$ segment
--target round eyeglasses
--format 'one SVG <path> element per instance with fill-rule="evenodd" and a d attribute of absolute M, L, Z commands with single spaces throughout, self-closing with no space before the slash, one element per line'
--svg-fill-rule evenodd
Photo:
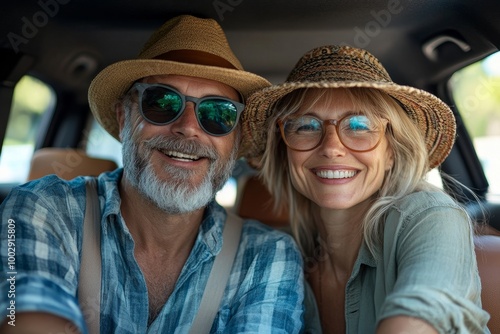
<path fill-rule="evenodd" d="M 347 115 L 337 120 L 334 119 L 322 120 L 316 117 L 308 115 L 278 121 L 282 137 L 286 145 L 291 149 L 297 151 L 308 151 L 317 148 L 322 142 L 325 136 L 327 126 L 331 125 L 335 126 L 340 142 L 347 148 L 352 151 L 359 152 L 365 152 L 370 151 L 376 148 L 380 142 L 385 131 L 388 120 L 384 119 L 374 119 L 364 115 L 355 114 L 353 115 Z"/>
<path fill-rule="evenodd" d="M 218 96 L 210 96 L 199 98 L 184 95 L 173 88 L 162 84 L 152 84 L 137 82 L 131 87 L 138 89 L 139 109 L 142 116 L 149 122 L 156 125 L 164 125 L 172 123 L 180 117 L 184 111 L 187 102 L 193 102 L 195 105 L 195 114 L 201 128 L 208 134 L 214 136 L 223 136 L 229 134 L 236 126 L 241 113 L 246 105 L 227 98 Z"/>

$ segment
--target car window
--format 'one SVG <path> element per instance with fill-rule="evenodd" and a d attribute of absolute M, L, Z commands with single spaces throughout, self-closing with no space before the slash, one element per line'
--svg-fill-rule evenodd
<path fill-rule="evenodd" d="M 107 132 L 100 125 L 94 118 L 91 126 L 86 141 L 86 153 L 90 156 L 99 158 L 112 160 L 116 162 L 119 167 L 123 166 L 122 159 L 121 143 L 119 142 Z"/>
<path fill-rule="evenodd" d="M 36 136 L 40 128 L 41 120 L 44 114 L 53 112 L 56 100 L 56 96 L 51 87 L 39 80 L 31 76 L 24 76 L 15 87 L 10 115 L 7 126 L 6 135 L 3 144 L 0 159 L 0 183 L 25 183 L 29 171 L 30 163 L 34 150 Z"/>
<path fill-rule="evenodd" d="M 475 148 L 489 183 L 488 200 L 500 201 L 500 161 L 500 51 L 488 57 L 456 72 L 450 79 L 450 87 L 456 106 L 471 137 Z"/>

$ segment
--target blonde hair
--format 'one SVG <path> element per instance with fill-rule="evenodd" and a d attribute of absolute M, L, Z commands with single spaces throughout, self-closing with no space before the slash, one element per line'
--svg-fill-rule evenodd
<path fill-rule="evenodd" d="M 365 88 L 342 89 L 356 110 L 360 110 L 369 115 L 388 119 L 389 123 L 386 133 L 389 148 L 393 151 L 394 162 L 393 166 L 386 174 L 381 188 L 376 199 L 364 218 L 363 225 L 364 240 L 372 254 L 376 255 L 382 239 L 384 215 L 394 202 L 411 193 L 422 190 L 441 190 L 424 180 L 429 169 L 428 154 L 423 135 L 416 123 L 412 121 L 401 105 L 394 99 L 385 93 L 375 89 Z M 277 209 L 286 208 L 289 212 L 292 232 L 305 257 L 314 256 L 316 244 L 317 231 L 314 221 L 315 217 L 312 202 L 294 189 L 291 182 L 287 156 L 287 149 L 276 126 L 277 121 L 297 112 L 300 107 L 312 107 L 320 99 L 335 101 L 335 97 L 339 89 L 331 88 L 298 89 L 287 95 L 277 102 L 273 108 L 272 116 L 268 120 L 268 128 L 266 149 L 262 158 L 260 175 L 270 191 L 277 200 Z M 307 105 L 304 105 L 306 95 L 308 96 Z"/>

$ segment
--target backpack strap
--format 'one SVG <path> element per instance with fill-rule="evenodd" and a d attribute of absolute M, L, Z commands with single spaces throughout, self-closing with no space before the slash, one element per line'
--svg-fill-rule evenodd
<path fill-rule="evenodd" d="M 101 275 L 101 249 L 100 245 L 101 227 L 101 218 L 96 179 L 95 178 L 85 177 L 86 189 L 86 208 L 83 229 L 82 251 L 79 278 L 78 295 L 78 299 L 90 334 L 100 334 L 100 328 Z"/>
<path fill-rule="evenodd" d="M 219 309 L 223 294 L 229 278 L 231 270 L 239 244 L 243 222 L 241 218 L 232 213 L 228 212 L 223 234 L 223 245 L 219 254 L 217 255 L 210 273 L 200 304 L 199 309 L 191 328 L 190 333 L 209 333 L 216 315 Z"/>

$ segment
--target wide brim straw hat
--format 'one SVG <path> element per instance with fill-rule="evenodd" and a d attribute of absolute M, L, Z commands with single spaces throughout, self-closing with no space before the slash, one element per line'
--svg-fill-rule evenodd
<path fill-rule="evenodd" d="M 273 107 L 277 101 L 289 93 L 300 88 L 350 88 L 354 87 L 371 88 L 382 91 L 397 100 L 412 120 L 417 123 L 424 136 L 429 156 L 429 164 L 431 169 L 441 164 L 451 151 L 456 135 L 456 122 L 452 111 L 444 102 L 435 96 L 423 90 L 394 83 L 381 63 L 368 51 L 348 46 L 340 46 L 332 45 L 315 48 L 304 55 L 298 62 L 284 83 L 264 88 L 256 92 L 247 100 L 246 109 L 242 119 L 244 123 L 241 153 L 253 167 L 259 168 L 259 162 L 264 152 L 267 139 L 268 120 L 272 113 Z"/>
<path fill-rule="evenodd" d="M 255 74 L 244 71 L 240 62 L 234 54 L 220 25 L 214 19 L 203 19 L 188 15 L 181 15 L 168 21 L 151 35 L 136 59 L 124 60 L 113 64 L 103 69 L 90 84 L 88 95 L 89 104 L 92 112 L 97 121 L 115 138 L 119 141 L 119 128 L 116 117 L 115 105 L 121 96 L 125 94 L 134 82 L 142 78 L 155 75 L 166 75 L 170 74 L 196 77 L 214 80 L 228 85 L 238 91 L 245 100 L 254 91 L 271 85 L 267 80 Z"/>

